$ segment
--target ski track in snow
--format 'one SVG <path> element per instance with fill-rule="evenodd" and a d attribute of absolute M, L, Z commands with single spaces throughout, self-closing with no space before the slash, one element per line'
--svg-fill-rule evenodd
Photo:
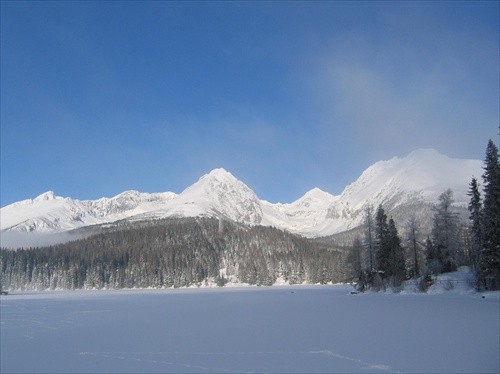
<path fill-rule="evenodd" d="M 369 370 L 378 370 L 396 373 L 401 373 L 391 370 L 390 366 L 382 364 L 374 364 L 368 363 L 360 359 L 354 358 L 348 356 L 340 355 L 340 354 L 330 350 L 324 350 L 322 351 L 317 351 L 307 352 L 313 354 L 322 354 L 326 355 L 349 361 L 352 361 L 357 363 L 363 365 L 362 369 L 364 370 L 368 369 Z"/>
<path fill-rule="evenodd" d="M 136 357 L 132 356 L 226 356 L 231 356 L 272 355 L 276 356 L 283 355 L 290 355 L 294 356 L 301 355 L 324 355 L 338 359 L 353 362 L 360 365 L 360 370 L 374 370 L 381 372 L 402 373 L 391 369 L 389 365 L 381 364 L 374 364 L 366 362 L 360 359 L 343 355 L 331 350 L 322 350 L 318 351 L 307 351 L 297 352 L 275 351 L 230 352 L 178 352 L 174 351 L 158 352 L 80 352 L 81 357 L 88 355 L 110 359 L 129 360 L 174 366 L 178 366 L 193 369 L 200 369 L 206 371 L 243 373 L 254 373 L 254 371 L 229 369 L 217 367 L 209 367 L 198 365 L 194 365 L 176 361 Z M 258 371 L 258 373 L 274 373 L 271 371 Z"/>

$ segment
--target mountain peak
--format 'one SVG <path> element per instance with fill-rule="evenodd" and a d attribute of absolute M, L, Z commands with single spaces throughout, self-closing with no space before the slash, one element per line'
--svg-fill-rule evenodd
<path fill-rule="evenodd" d="M 233 175 L 227 171 L 223 168 L 215 168 L 208 174 L 213 175 L 220 175 L 218 174 L 224 175 L 228 175 L 226 174 Z"/>
<path fill-rule="evenodd" d="M 187 191 L 202 189 L 207 191 L 222 185 L 230 186 L 234 186 L 245 185 L 235 177 L 229 172 L 222 168 L 216 168 L 207 174 L 203 175 L 197 182 L 190 186 L 185 189 L 182 193 L 184 193 Z"/>
<path fill-rule="evenodd" d="M 184 190 L 176 200 L 176 207 L 175 211 L 184 215 L 188 212 L 198 212 L 200 207 L 206 212 L 216 212 L 236 221 L 251 224 L 257 224 L 261 222 L 262 218 L 262 212 L 259 199 L 251 189 L 223 168 L 218 168 L 203 176 L 194 184 Z"/>
<path fill-rule="evenodd" d="M 324 191 L 319 188 L 315 187 L 307 192 L 305 194 L 303 197 L 308 197 L 312 198 L 316 197 L 317 198 L 330 198 L 335 197 L 329 193 Z"/>
<path fill-rule="evenodd" d="M 53 191 L 48 191 L 38 196 L 33 200 L 36 201 L 44 201 L 57 199 L 59 197 L 55 196 L 55 195 Z"/>
<path fill-rule="evenodd" d="M 209 177 L 209 178 L 224 179 L 229 179 L 236 180 L 236 179 L 231 173 L 227 171 L 223 168 L 216 168 L 211 171 L 200 178 L 200 180 Z"/>

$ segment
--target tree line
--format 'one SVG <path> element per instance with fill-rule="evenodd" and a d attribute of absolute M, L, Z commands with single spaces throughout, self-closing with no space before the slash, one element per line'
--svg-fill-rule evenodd
<path fill-rule="evenodd" d="M 2 249 L 0 253 L 0 279 L 4 289 L 18 290 L 132 288 L 160 288 L 198 286 L 212 284 L 223 286 L 228 280 L 255 285 L 272 285 L 279 279 L 290 284 L 303 283 L 335 283 L 343 280 L 343 253 L 321 248 L 310 240 L 270 227 L 250 227 L 228 223 L 222 225 L 219 220 L 211 218 L 179 218 L 146 222 L 112 228 L 84 239 L 48 247 L 11 250 Z"/>
<path fill-rule="evenodd" d="M 476 288 L 479 290 L 500 290 L 500 165 L 498 149 L 492 140 L 490 140 L 487 147 L 484 165 L 483 184 L 483 195 L 479 192 L 478 181 L 472 177 L 468 194 L 471 198 L 468 206 L 470 213 L 470 228 L 472 235 L 472 242 L 471 261 L 476 277 Z"/>
<path fill-rule="evenodd" d="M 487 147 L 481 186 L 476 178 L 472 178 L 469 188 L 469 224 L 464 223 L 453 203 L 453 192 L 449 189 L 442 193 L 434 207 L 431 226 L 414 213 L 400 227 L 381 205 L 376 208 L 367 205 L 362 230 L 355 230 L 343 239 L 356 235 L 350 246 L 341 245 L 332 250 L 332 238 L 308 239 L 272 227 L 248 226 L 213 218 L 173 218 L 155 221 L 119 224 L 77 241 L 40 248 L 0 249 L 0 288 L 16 290 L 132 288 L 161 288 L 195 286 L 214 284 L 222 286 L 229 281 L 258 285 L 271 285 L 281 280 L 290 284 L 305 283 L 333 283 L 354 281 L 358 290 L 401 289 L 407 280 L 414 279 L 424 292 L 431 284 L 433 275 L 454 271 L 461 265 L 471 266 L 475 274 L 477 290 L 500 289 L 500 167 L 498 149 L 490 139 Z"/>
<path fill-rule="evenodd" d="M 378 206 L 375 213 L 370 205 L 365 208 L 364 237 L 357 236 L 353 241 L 350 252 L 346 258 L 346 264 L 349 277 L 355 282 L 359 291 L 370 289 L 378 291 L 390 287 L 396 290 L 400 289 L 406 280 L 413 279 L 417 282 L 420 290 L 425 291 L 432 283 L 432 275 L 456 271 L 459 266 L 466 265 L 472 267 L 476 280 L 476 289 L 481 290 L 500 290 L 500 167 L 498 149 L 490 139 L 487 146 L 484 164 L 483 185 L 483 196 L 479 190 L 479 184 L 476 178 L 472 178 L 468 193 L 470 200 L 468 207 L 470 224 L 463 223 L 453 205 L 453 192 L 450 188 L 442 193 L 433 209 L 432 228 L 424 241 L 421 229 L 423 225 L 413 214 L 404 225 L 404 235 L 400 236 L 392 217 L 388 217 L 382 205 Z"/>

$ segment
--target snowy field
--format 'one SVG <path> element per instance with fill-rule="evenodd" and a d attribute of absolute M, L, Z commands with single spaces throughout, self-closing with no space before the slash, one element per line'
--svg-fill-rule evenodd
<path fill-rule="evenodd" d="M 1 372 L 72 373 L 97 372 L 132 373 L 175 372 L 281 372 L 363 373 L 386 372 L 420 373 L 499 373 L 499 293 L 482 294 L 453 292 L 430 294 L 374 294 L 350 295 L 351 286 L 280 286 L 269 288 L 253 287 L 239 288 L 50 292 L 17 292 L 1 297 Z"/>

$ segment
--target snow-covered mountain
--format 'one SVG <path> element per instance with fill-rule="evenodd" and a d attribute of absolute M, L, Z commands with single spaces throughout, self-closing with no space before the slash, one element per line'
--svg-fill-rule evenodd
<path fill-rule="evenodd" d="M 149 194 L 135 191 L 126 191 L 112 198 L 103 198 L 96 200 L 76 200 L 60 197 L 49 191 L 35 198 L 14 203 L 1 209 L 1 232 L 8 231 L 35 232 L 55 232 L 66 231 L 86 226 L 111 222 L 158 209 L 177 196 L 175 193 L 170 192 Z"/>
<path fill-rule="evenodd" d="M 368 203 L 375 208 L 382 203 L 385 210 L 390 213 L 406 206 L 417 206 L 435 204 L 438 200 L 439 195 L 449 188 L 454 192 L 455 206 L 466 208 L 469 200 L 467 193 L 472 177 L 480 178 L 483 172 L 483 161 L 450 158 L 432 149 L 420 149 L 414 151 L 404 158 L 395 157 L 387 161 L 379 161 L 364 171 L 360 177 L 353 183 L 347 186 L 339 197 L 339 203 L 330 207 L 328 218 L 339 224 L 338 232 L 356 227 L 360 224 L 363 218 L 364 208 Z"/>
<path fill-rule="evenodd" d="M 422 205 L 435 203 L 442 192 L 449 187 L 453 190 L 456 205 L 465 207 L 468 201 L 467 192 L 472 175 L 479 178 L 482 174 L 482 160 L 452 159 L 432 149 L 421 149 L 410 153 L 407 157 L 378 162 L 366 169 L 356 181 L 345 188 L 341 195 L 335 196 L 316 188 L 294 202 L 286 204 L 272 203 L 259 199 L 251 189 L 224 169 L 215 169 L 179 194 L 168 192 L 151 194 L 134 191 L 124 192 L 112 198 L 102 198 L 98 200 L 77 200 L 55 196 L 53 192 L 47 192 L 37 197 L 12 204 L 1 209 L 1 234 L 8 232 L 45 233 L 63 232 L 92 225 L 104 224 L 126 219 L 132 221 L 160 218 L 208 216 L 219 217 L 250 225 L 270 225 L 309 237 L 325 236 L 344 231 L 358 226 L 361 222 L 366 203 L 375 207 L 382 203 L 388 212 L 407 205 Z"/>
<path fill-rule="evenodd" d="M 261 202 L 251 189 L 231 174 L 223 169 L 215 169 L 208 174 L 203 176 L 195 183 L 186 189 L 171 202 L 161 209 L 148 213 L 156 218 L 164 218 L 174 216 L 183 216 L 187 217 L 198 216 L 220 216 L 225 217 L 237 222 L 252 225 L 260 224 L 263 218 Z M 142 215 L 147 218 L 148 214 Z"/>

